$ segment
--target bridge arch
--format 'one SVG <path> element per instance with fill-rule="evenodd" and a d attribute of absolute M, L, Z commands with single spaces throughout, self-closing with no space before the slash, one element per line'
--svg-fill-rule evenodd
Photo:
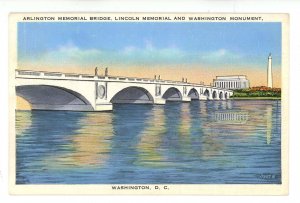
<path fill-rule="evenodd" d="M 171 87 L 167 89 L 163 95 L 162 98 L 166 100 L 167 101 L 181 101 L 182 99 L 182 95 L 180 91 L 176 88 L 175 87 Z"/>
<path fill-rule="evenodd" d="M 62 87 L 55 86 L 51 85 L 21 85 L 16 87 L 16 95 L 22 97 L 31 104 L 32 109 L 47 110 L 49 109 L 54 110 L 64 110 L 85 111 L 93 111 L 94 109 L 91 104 L 91 102 L 78 92 Z"/>
<path fill-rule="evenodd" d="M 189 91 L 188 96 L 193 100 L 198 100 L 199 99 L 199 95 L 198 91 L 194 88 L 193 88 Z"/>
<path fill-rule="evenodd" d="M 215 99 L 217 98 L 217 93 L 218 92 L 214 91 L 212 93 L 212 98 Z"/>
<path fill-rule="evenodd" d="M 114 95 L 110 101 L 112 103 L 141 103 L 145 104 L 149 103 L 153 103 L 154 101 L 153 97 L 145 88 L 141 87 L 133 86 L 129 86 L 131 87 L 127 87 L 121 90 Z"/>
<path fill-rule="evenodd" d="M 224 95 L 225 99 L 226 99 L 230 98 L 228 97 L 228 93 L 226 91 Z"/>
<path fill-rule="evenodd" d="M 207 89 L 206 89 L 203 94 L 205 96 L 208 98 L 210 98 L 210 91 Z"/>
<path fill-rule="evenodd" d="M 224 99 L 224 95 L 222 91 L 220 92 L 219 93 L 219 99 Z"/>
<path fill-rule="evenodd" d="M 205 94 L 203 95 L 209 97 L 210 95 L 210 91 L 207 89 L 206 89 L 203 94 Z"/>

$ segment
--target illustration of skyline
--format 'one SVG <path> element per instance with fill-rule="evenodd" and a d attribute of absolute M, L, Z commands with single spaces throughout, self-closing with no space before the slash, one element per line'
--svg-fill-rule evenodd
<path fill-rule="evenodd" d="M 266 85 L 267 71 L 267 58 L 270 52 L 273 57 L 273 75 L 274 87 L 281 87 L 281 23 L 176 23 L 148 23 L 139 22 L 125 23 L 92 23 L 29 23 L 18 23 L 18 69 L 25 69 L 69 72 L 88 73 L 92 74 L 96 66 L 100 68 L 101 74 L 105 67 L 109 67 L 109 74 L 142 77 L 152 77 L 159 74 L 163 79 L 180 80 L 187 77 L 189 82 L 204 82 L 208 85 L 217 75 L 247 75 L 251 86 L 257 86 Z"/>

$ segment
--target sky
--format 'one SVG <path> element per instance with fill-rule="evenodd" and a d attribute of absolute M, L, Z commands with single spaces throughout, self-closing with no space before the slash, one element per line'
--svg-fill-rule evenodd
<path fill-rule="evenodd" d="M 266 85 L 267 71 L 267 58 L 270 52 L 273 58 L 273 78 L 275 87 L 280 87 L 281 70 L 281 23 L 206 23 L 193 22 L 189 23 L 173 22 L 125 22 L 55 22 L 51 23 L 25 22 L 18 24 L 18 69 L 26 69 L 86 73 L 93 73 L 96 66 L 102 71 L 105 67 L 109 67 L 109 75 L 115 75 L 145 77 L 151 78 L 155 75 L 161 75 L 162 79 L 180 80 L 184 76 L 191 82 L 198 82 L 202 81 L 209 85 L 216 76 L 223 75 L 233 75 L 238 74 L 247 75 L 251 86 Z"/>

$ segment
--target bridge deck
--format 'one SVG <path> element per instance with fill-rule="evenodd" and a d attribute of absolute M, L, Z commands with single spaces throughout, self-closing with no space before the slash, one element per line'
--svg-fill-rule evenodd
<path fill-rule="evenodd" d="M 134 77 L 118 76 L 110 76 L 98 75 L 98 76 L 86 74 L 67 73 L 57 72 L 38 71 L 28 70 L 15 70 L 15 77 L 18 78 L 30 78 L 35 79 L 39 78 L 42 79 L 63 80 L 69 80 L 90 81 L 114 81 L 134 83 L 140 83 L 161 84 L 176 85 L 189 86 L 200 87 L 218 89 L 216 90 L 221 90 L 232 91 L 227 89 L 221 88 L 214 86 L 206 85 L 203 83 L 192 83 L 179 81 L 165 80 L 149 78 L 138 78 Z"/>

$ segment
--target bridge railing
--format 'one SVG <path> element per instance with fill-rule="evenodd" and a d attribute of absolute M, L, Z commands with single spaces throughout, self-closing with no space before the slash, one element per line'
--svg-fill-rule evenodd
<path fill-rule="evenodd" d="M 41 74 L 41 72 L 34 71 L 20 70 L 16 70 L 16 75 L 20 75 L 35 76 L 40 76 Z"/>
<path fill-rule="evenodd" d="M 72 78 L 76 78 L 95 79 L 101 79 L 118 80 L 127 81 L 148 82 L 171 83 L 169 84 L 180 83 L 185 83 L 180 81 L 165 80 L 148 78 L 125 77 L 123 76 L 99 76 L 83 74 L 66 73 L 56 72 L 37 71 L 29 70 L 16 70 L 16 75 L 32 76 L 55 77 Z"/>
<path fill-rule="evenodd" d="M 91 80 L 103 80 L 131 82 L 146 83 L 170 84 L 191 85 L 197 87 L 210 88 L 213 86 L 205 85 L 203 84 L 205 83 L 190 83 L 179 81 L 167 80 L 148 78 L 125 77 L 123 76 L 108 76 L 100 75 L 98 76 L 86 74 L 65 73 L 57 72 L 38 71 L 28 70 L 15 70 L 16 76 L 40 77 L 47 78 L 52 78 L 63 79 L 67 78 L 70 79 Z M 221 89 L 223 88 L 214 87 L 212 88 L 217 89 L 223 90 Z"/>
<path fill-rule="evenodd" d="M 154 83 L 152 82 L 165 83 L 173 84 L 175 83 L 179 84 L 186 83 L 179 81 L 165 80 L 149 78 L 126 77 L 122 76 L 99 76 L 84 74 L 65 73 L 57 72 L 38 71 L 28 70 L 16 70 L 16 74 L 17 76 L 21 75 L 26 76 L 31 76 L 50 77 L 69 78 L 75 78 L 94 79 L 106 79 L 113 80 L 128 81 L 147 82 Z"/>
<path fill-rule="evenodd" d="M 60 77 L 64 75 L 61 73 L 54 73 L 46 72 L 42 73 L 44 72 L 40 73 L 44 75 L 42 76 L 56 77 Z"/>

